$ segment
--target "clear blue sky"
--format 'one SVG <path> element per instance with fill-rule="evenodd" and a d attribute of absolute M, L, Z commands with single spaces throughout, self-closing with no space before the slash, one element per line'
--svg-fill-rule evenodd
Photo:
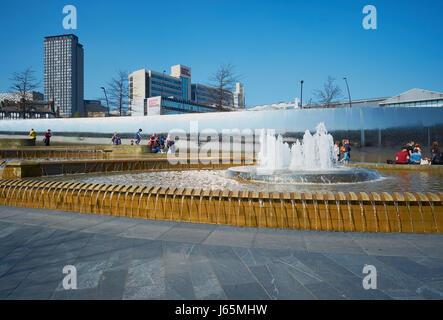
<path fill-rule="evenodd" d="M 30 1 L 0 1 L 0 40 L 0 92 L 9 91 L 11 73 L 33 67 L 39 79 L 43 80 L 43 36 L 67 33 L 76 33 L 85 49 L 85 99 L 95 99 L 101 96 L 100 88 L 120 69 L 132 71 L 142 68 L 169 72 L 171 64 L 183 64 L 192 67 L 192 83 L 207 83 L 211 73 L 215 72 L 221 63 L 231 63 L 242 76 L 248 106 L 292 100 L 300 95 L 300 80 L 304 80 L 303 100 L 307 101 L 312 95 L 312 91 L 321 87 L 329 75 L 336 77 L 345 94 L 344 76 L 348 76 L 352 99 L 392 96 L 415 87 L 443 92 L 443 0 L 393 1 L 345 0 L 341 1 L 219 0 L 106 1 L 102 0 Z M 77 30 L 66 30 L 62 28 L 63 7 L 68 4 L 76 5 L 78 15 Z M 362 26 L 363 8 L 367 3 L 377 7 L 377 30 L 364 30 Z"/>

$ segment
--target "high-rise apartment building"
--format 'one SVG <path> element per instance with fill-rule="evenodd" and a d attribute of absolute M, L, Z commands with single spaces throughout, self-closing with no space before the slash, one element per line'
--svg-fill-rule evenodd
<path fill-rule="evenodd" d="M 83 100 L 84 94 L 84 57 L 83 46 L 79 43 L 78 37 L 72 34 L 64 34 L 66 35 L 46 36 L 44 42 L 44 96 L 46 101 L 54 101 L 54 106 L 60 117 L 72 117 L 77 114 L 80 116 L 84 115 L 84 104 Z"/>

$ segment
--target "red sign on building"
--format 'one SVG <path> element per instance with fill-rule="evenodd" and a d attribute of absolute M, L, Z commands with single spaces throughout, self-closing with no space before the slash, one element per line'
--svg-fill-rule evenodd
<path fill-rule="evenodd" d="M 180 69 L 181 75 L 185 75 L 186 76 L 191 77 L 191 73 L 189 68 L 182 66 L 181 67 L 181 71 Z"/>

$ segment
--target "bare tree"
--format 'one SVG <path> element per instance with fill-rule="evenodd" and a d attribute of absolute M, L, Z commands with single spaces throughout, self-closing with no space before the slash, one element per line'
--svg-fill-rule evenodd
<path fill-rule="evenodd" d="M 338 101 L 336 100 L 340 98 L 343 96 L 342 91 L 338 85 L 335 85 L 335 78 L 328 76 L 327 82 L 324 83 L 324 86 L 322 90 L 314 90 L 313 94 L 317 99 L 319 104 L 326 106 L 324 107 L 329 107 L 332 103 Z"/>
<path fill-rule="evenodd" d="M 107 84 L 106 90 L 109 100 L 109 104 L 115 109 L 119 111 L 121 117 L 122 113 L 128 109 L 129 101 L 128 77 L 128 73 L 124 71 L 118 71 L 116 76 L 111 79 Z"/>
<path fill-rule="evenodd" d="M 234 90 L 236 82 L 238 82 L 238 76 L 234 72 L 234 67 L 230 64 L 221 64 L 219 68 L 215 73 L 211 75 L 210 79 L 210 86 L 214 88 L 214 90 L 210 90 L 211 94 L 216 101 L 216 105 L 219 110 L 223 112 L 223 106 L 233 106 L 233 101 L 227 97 L 227 93 Z"/>
<path fill-rule="evenodd" d="M 12 82 L 10 89 L 17 95 L 18 99 L 22 106 L 23 110 L 23 118 L 27 117 L 25 116 L 28 109 L 28 105 L 32 105 L 33 99 L 29 99 L 29 93 L 31 92 L 40 86 L 40 82 L 36 79 L 34 75 L 35 71 L 33 71 L 30 67 L 25 70 L 21 72 L 14 72 L 10 79 Z"/>

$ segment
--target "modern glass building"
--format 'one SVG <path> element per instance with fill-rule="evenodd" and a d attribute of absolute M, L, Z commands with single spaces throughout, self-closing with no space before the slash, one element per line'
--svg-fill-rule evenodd
<path fill-rule="evenodd" d="M 191 89 L 192 87 L 192 100 L 201 103 L 211 105 L 216 105 L 220 98 L 220 91 L 214 88 L 199 84 L 192 84 Z M 223 91 L 223 105 L 230 106 L 234 106 L 234 94 L 229 91 Z"/>
<path fill-rule="evenodd" d="M 191 68 L 179 64 L 171 67 L 170 75 L 166 75 L 166 71 L 158 72 L 151 70 L 142 69 L 135 71 L 129 75 L 129 102 L 132 115 L 150 115 L 146 111 L 145 100 L 152 97 L 163 97 L 167 102 L 170 98 L 179 101 L 186 101 L 186 105 L 193 105 L 196 107 L 188 110 L 202 110 L 198 112 L 207 112 L 212 109 L 219 99 L 217 89 L 199 84 L 191 84 Z M 244 108 L 244 90 L 241 84 L 237 83 L 236 92 L 225 91 L 223 95 L 223 106 L 234 108 Z M 201 108 L 203 105 L 210 108 Z M 180 108 L 181 111 L 187 108 Z"/>
<path fill-rule="evenodd" d="M 44 97 L 46 101 L 54 101 L 54 105 L 60 117 L 72 117 L 77 114 L 81 116 L 84 115 L 84 105 L 83 101 L 84 91 L 84 55 L 83 46 L 78 42 L 78 37 L 72 34 L 64 34 L 66 35 L 46 36 L 44 42 Z"/>

